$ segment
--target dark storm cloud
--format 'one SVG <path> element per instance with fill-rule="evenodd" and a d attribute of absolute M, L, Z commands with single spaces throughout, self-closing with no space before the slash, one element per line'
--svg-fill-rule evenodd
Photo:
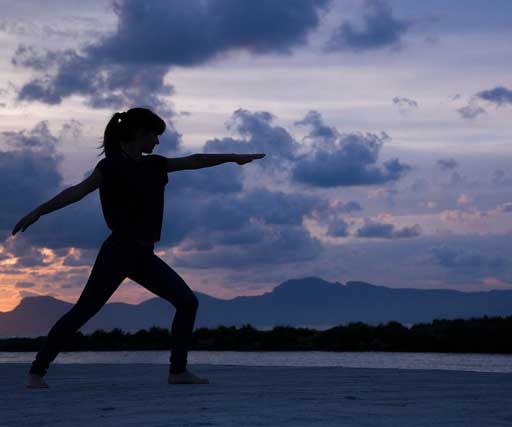
<path fill-rule="evenodd" d="M 349 234 L 348 227 L 349 229 L 349 224 L 342 219 L 337 219 L 329 223 L 326 234 L 329 236 L 334 237 L 347 237 Z"/>
<path fill-rule="evenodd" d="M 2 132 L 0 138 L 5 145 L 14 148 L 10 151 L 0 151 L 0 177 L 3 183 L 0 192 L 1 199 L 9 202 L 4 204 L 0 221 L 0 233 L 4 240 L 11 236 L 11 231 L 20 219 L 38 206 L 48 201 L 64 189 L 59 167 L 63 157 L 57 151 L 59 139 L 50 133 L 46 122 L 40 122 L 30 130 Z M 41 217 L 24 232 L 19 231 L 14 241 L 30 241 L 32 245 L 54 248 L 76 245 L 96 245 L 101 235 L 101 214 L 94 213 L 99 202 L 89 195 L 86 199 L 64 209 Z M 19 243 L 13 247 L 13 255 L 21 258 L 17 264 L 26 266 L 42 264 L 42 256 L 38 251 L 34 252 Z M 63 126 L 61 133 L 66 133 L 68 128 Z"/>
<path fill-rule="evenodd" d="M 434 262 L 448 269 L 457 271 L 461 273 L 472 273 L 476 271 L 483 273 L 496 273 L 508 264 L 508 261 L 505 257 L 497 255 L 489 255 L 484 253 L 478 249 L 458 247 L 452 247 L 445 245 L 440 245 L 429 249 Z"/>
<path fill-rule="evenodd" d="M 40 250 L 32 245 L 27 239 L 14 239 L 8 241 L 4 240 L 5 251 L 18 259 L 15 264 L 16 268 L 25 268 L 46 266 L 52 263 L 44 260 L 44 256 Z"/>
<path fill-rule="evenodd" d="M 0 229 L 4 238 L 8 236 L 18 219 L 34 207 L 35 203 L 42 202 L 51 195 L 52 190 L 60 187 L 62 178 L 56 168 L 63 157 L 56 153 L 55 145 L 57 141 L 49 131 L 46 122 L 40 122 L 31 131 L 9 132 L 1 132 L 1 140 L 7 145 L 17 149 L 10 151 L 0 151 L 0 171 L 2 182 L 0 189 L 0 199 L 8 202 L 3 205 L 0 223 Z"/>
<path fill-rule="evenodd" d="M 99 192 L 95 191 L 79 201 L 42 217 L 31 231 L 30 238 L 31 242 L 36 245 L 49 247 L 53 249 L 59 249 L 73 247 L 93 250 L 101 245 L 102 240 L 106 238 L 110 231 L 105 224 L 99 200 Z M 58 193 L 58 191 L 52 191 L 52 197 Z"/>
<path fill-rule="evenodd" d="M 273 193 L 263 188 L 243 192 L 244 167 L 231 163 L 212 167 L 189 171 L 181 171 L 170 174 L 167 188 L 162 241 L 166 244 L 179 245 L 189 238 L 195 240 L 190 244 L 206 248 L 208 240 L 222 237 L 214 235 L 218 231 L 229 231 L 231 241 L 254 239 L 254 228 L 247 230 L 251 218 L 270 224 L 298 224 L 303 212 L 308 212 L 319 202 L 315 199 L 309 200 L 308 196 L 301 197 L 277 192 Z M 244 113 L 240 115 L 242 121 L 236 124 L 247 138 L 241 139 L 226 138 L 207 141 L 203 151 L 224 152 L 275 152 L 273 160 L 278 167 L 281 163 L 280 151 L 286 157 L 292 156 L 289 150 L 279 145 L 294 142 L 284 129 L 270 126 L 267 122 L 268 116 L 264 113 L 252 115 Z M 237 237 L 236 233 L 244 234 Z M 254 167 L 249 164 L 246 168 Z"/>
<path fill-rule="evenodd" d="M 196 240 L 216 242 L 214 234 L 218 231 L 223 231 L 250 233 L 254 232 L 253 222 L 269 227 L 292 226 L 302 226 L 304 216 L 312 214 L 314 210 L 319 209 L 325 210 L 327 202 L 323 199 L 317 196 L 271 191 L 264 188 L 257 188 L 242 194 L 214 194 L 211 198 L 199 191 L 195 193 L 191 192 L 186 198 L 176 194 L 169 194 L 169 214 L 164 217 L 170 219 L 169 227 L 173 236 L 173 243 L 178 243 L 191 236 Z M 179 204 L 173 200 L 182 200 Z"/>
<path fill-rule="evenodd" d="M 481 282 L 486 278 L 496 278 L 512 285 L 512 263 L 508 262 L 500 268 L 491 267 L 494 262 L 482 263 L 483 267 L 470 270 L 442 267 L 431 254 L 432 247 L 446 246 L 450 248 L 474 248 L 491 260 L 495 257 L 507 257 L 512 248 L 511 234 L 440 234 L 430 235 L 425 233 L 418 238 L 386 239 L 359 239 L 338 244 L 326 244 L 321 258 L 315 264 L 319 270 L 329 271 L 336 276 L 341 274 L 348 280 L 359 280 L 394 287 L 409 287 L 428 288 L 455 288 L 466 291 L 481 291 L 490 289 L 488 285 Z M 339 273 L 340 265 L 347 271 Z M 288 271 L 293 275 L 293 269 Z"/>
<path fill-rule="evenodd" d="M 496 169 L 492 172 L 490 182 L 492 185 L 496 185 L 509 187 L 512 186 L 512 178 L 509 173 L 509 175 L 507 175 L 503 169 Z"/>
<path fill-rule="evenodd" d="M 129 0 L 113 2 L 113 9 L 118 19 L 117 30 L 82 48 L 80 53 L 71 49 L 50 51 L 39 55 L 33 48 L 20 45 L 12 60 L 13 64 L 48 72 L 42 77 L 35 78 L 19 89 L 18 100 L 39 101 L 50 104 L 59 104 L 66 97 L 76 94 L 88 97 L 88 104 L 94 108 L 119 108 L 128 104 L 150 105 L 163 111 L 169 118 L 173 113 L 158 96 L 172 94 L 173 87 L 164 83 L 164 77 L 171 66 L 191 66 L 204 64 L 222 54 L 239 50 L 257 54 L 290 54 L 293 48 L 306 43 L 309 33 L 318 26 L 321 13 L 328 8 L 329 0 L 292 0 L 244 2 L 243 8 L 238 0 L 165 0 L 146 2 Z"/>
<path fill-rule="evenodd" d="M 320 13 L 327 8 L 329 0 L 305 0 L 253 1 L 243 2 L 243 8 L 238 0 L 172 0 L 145 2 L 132 0 L 114 2 L 114 10 L 119 20 L 118 32 L 102 40 L 100 44 L 91 46 L 89 50 L 94 57 L 119 62 L 153 62 L 162 64 L 188 66 L 202 64 L 223 52 L 239 49 L 259 54 L 268 53 L 290 53 L 293 47 L 306 43 L 309 32 L 318 26 Z"/>
<path fill-rule="evenodd" d="M 441 170 L 446 171 L 452 170 L 456 168 L 457 168 L 458 164 L 455 159 L 451 158 L 446 158 L 448 159 L 441 159 L 437 160 L 437 164 L 440 168 Z"/>
<path fill-rule="evenodd" d="M 482 114 L 486 113 L 486 110 L 479 106 L 474 104 L 469 104 L 465 106 L 458 109 L 457 110 L 461 117 L 465 119 L 473 119 Z"/>
<path fill-rule="evenodd" d="M 418 108 L 418 103 L 414 100 L 409 98 L 403 97 L 394 97 L 392 100 L 393 104 L 398 107 L 399 111 L 402 115 L 405 115 L 409 113 L 413 110 Z"/>
<path fill-rule="evenodd" d="M 284 263 L 287 256 L 290 260 L 313 259 L 322 251 L 322 243 L 311 236 L 303 223 L 305 217 L 316 217 L 318 212 L 327 212 L 332 208 L 332 215 L 325 214 L 321 222 L 328 227 L 327 233 L 334 237 L 342 237 L 348 234 L 348 225 L 339 215 L 362 210 L 356 201 L 338 202 L 332 206 L 322 197 L 305 193 L 273 191 L 262 187 L 244 190 L 244 176 L 251 170 L 234 164 L 224 164 L 217 167 L 191 171 L 182 171 L 170 174 L 167 188 L 161 246 L 184 245 L 183 263 L 203 260 L 208 264 L 223 264 L 219 253 L 229 254 L 241 250 L 241 254 L 226 262 L 226 266 L 249 264 L 251 256 L 257 256 L 258 251 L 266 251 L 265 256 L 260 256 L 258 264 Z M 20 192 L 25 198 L 10 193 L 3 196 L 15 202 L 8 205 L 12 212 L 4 227 L 5 235 L 9 234 L 17 220 L 37 206 L 55 196 L 62 188 L 62 178 L 58 171 L 60 161 L 55 148 L 59 140 L 49 132 L 46 126 L 38 125 L 31 132 L 6 133 L 4 137 L 7 144 L 17 149 L 0 155 L 10 158 L 6 161 L 9 180 L 18 176 L 29 181 Z M 43 217 L 29 228 L 29 232 L 12 241 L 25 241 L 27 248 L 46 246 L 65 257 L 64 265 L 79 266 L 92 263 L 99 245 L 108 232 L 103 220 L 98 194 L 94 193 L 80 201 Z M 266 152 L 272 159 L 276 168 L 281 169 L 285 163 L 295 164 L 300 146 L 284 128 L 273 124 L 274 115 L 264 111 L 254 113 L 239 108 L 234 114 L 227 128 L 240 134 L 240 138 L 225 138 L 206 141 L 204 152 Z M 338 135 L 334 141 L 315 130 L 328 127 L 321 122 L 321 116 L 310 114 L 304 124 L 313 127 L 309 137 L 313 139 L 312 152 L 323 150 L 339 151 L 340 140 L 351 146 L 349 163 L 356 159 L 363 165 L 375 163 L 380 139 L 353 135 L 342 136 L 332 127 L 332 135 Z M 11 254 L 21 256 L 18 265 L 39 265 L 43 263 L 40 251 L 12 247 Z M 391 161 L 384 167 L 373 165 L 379 172 L 397 175 L 402 169 L 399 163 Z M 83 254 L 80 258 L 67 254 L 64 248 L 78 247 Z M 70 125 L 62 129 L 61 134 L 71 135 L 80 128 Z M 33 160 L 26 172 L 21 168 L 27 163 L 26 157 Z M 187 249 L 202 252 L 198 255 L 187 254 Z M 12 182 L 7 188 L 21 188 Z M 45 171 L 41 177 L 36 175 Z M 91 173 L 92 168 L 83 177 Z"/>
<path fill-rule="evenodd" d="M 80 137 L 82 133 L 82 128 L 83 124 L 80 122 L 74 119 L 70 119 L 68 122 L 63 124 L 62 127 L 59 137 L 59 138 L 64 139 L 70 138 L 76 139 Z"/>
<path fill-rule="evenodd" d="M 249 268 L 267 265 L 274 265 L 313 260 L 319 256 L 323 250 L 321 242 L 317 239 L 311 236 L 307 230 L 301 227 L 283 226 L 265 230 L 261 240 L 257 243 L 236 246 L 231 245 L 219 247 L 207 252 L 199 252 L 195 251 L 189 254 L 183 253 L 173 259 L 173 266 L 190 268 Z"/>
<path fill-rule="evenodd" d="M 38 53 L 34 47 L 21 44 L 17 48 L 14 55 L 11 59 L 11 64 L 15 66 L 19 66 L 39 71 L 45 70 L 55 65 L 58 65 L 58 61 L 63 57 L 67 55 L 71 55 L 75 52 L 73 50 L 55 51 L 48 51 L 42 54 Z"/>
<path fill-rule="evenodd" d="M 311 216 L 316 209 L 326 209 L 327 201 L 317 196 L 273 191 L 263 188 L 256 188 L 243 193 L 214 194 L 212 198 L 203 192 L 190 192 L 186 199 L 169 192 L 169 202 L 165 219 L 169 218 L 169 232 L 163 235 L 163 244 L 180 245 L 180 255 L 176 261 L 181 266 L 200 268 L 218 267 L 235 268 L 244 265 L 270 265 L 297 260 L 315 258 L 322 249 L 321 242 L 311 236 L 303 224 L 304 216 Z"/>
<path fill-rule="evenodd" d="M 350 201 L 346 203 L 344 203 L 340 202 L 335 205 L 334 208 L 336 211 L 343 213 L 348 213 L 358 211 L 362 211 L 363 209 L 359 203 L 354 201 Z"/>
<path fill-rule="evenodd" d="M 230 227 L 216 228 L 212 227 L 208 224 L 204 224 L 200 227 L 189 231 L 186 238 L 180 245 L 180 250 L 187 251 L 195 250 L 206 251 L 212 250 L 216 245 L 225 246 L 247 245 L 259 243 L 264 239 L 268 231 L 265 225 L 260 222 L 249 220 L 240 224 L 236 227 Z"/>
<path fill-rule="evenodd" d="M 410 21 L 398 19 L 393 16 L 391 6 L 382 0 L 366 0 L 365 3 L 362 25 L 358 25 L 347 21 L 343 22 L 334 32 L 326 44 L 326 51 L 336 51 L 349 50 L 357 52 L 390 47 L 399 47 L 403 36 L 409 29 L 411 25 Z"/>
<path fill-rule="evenodd" d="M 301 226 L 304 216 L 312 213 L 314 209 L 325 206 L 326 201 L 320 197 L 303 194 L 284 193 L 279 191 L 272 191 L 262 188 L 257 188 L 247 193 L 244 197 L 244 204 L 249 215 L 263 221 L 267 224 L 280 225 L 294 225 Z"/>
<path fill-rule="evenodd" d="M 405 107 L 416 108 L 418 107 L 418 103 L 414 100 L 404 97 L 394 97 L 392 101 L 393 101 L 394 104 L 399 106 L 400 107 Z"/>
<path fill-rule="evenodd" d="M 493 103 L 498 106 L 506 105 L 507 104 L 512 105 L 512 90 L 506 88 L 502 86 L 498 86 L 489 90 L 485 90 L 477 93 L 475 96 L 483 100 Z"/>
<path fill-rule="evenodd" d="M 295 181 L 318 187 L 325 187 L 371 185 L 375 185 L 397 180 L 406 174 L 412 168 L 396 159 L 391 159 L 386 161 L 380 166 L 376 164 L 381 146 L 385 138 L 372 134 L 361 135 L 357 134 L 348 134 L 340 138 L 333 150 L 317 150 L 298 160 L 293 169 L 292 176 Z"/>
<path fill-rule="evenodd" d="M 401 238 L 407 238 L 416 237 L 421 234 L 421 227 L 417 224 L 410 227 L 405 227 L 398 229 L 392 224 L 386 223 L 376 222 L 369 220 L 365 220 L 365 224 L 357 230 L 356 235 L 357 237 L 372 238 L 382 238 L 386 239 Z"/>
<path fill-rule="evenodd" d="M 334 204 L 328 202 L 324 203 L 318 203 L 313 212 L 312 213 L 312 217 L 321 225 L 327 227 L 326 234 L 332 237 L 345 237 L 349 235 L 349 223 L 346 222 L 342 216 L 344 214 L 351 214 L 354 212 L 362 211 L 362 207 L 356 201 L 350 201 L 346 203 L 337 200 Z"/>
<path fill-rule="evenodd" d="M 18 150 L 27 150 L 29 149 L 33 152 L 45 153 L 56 158 L 60 157 L 56 155 L 56 146 L 60 140 L 52 135 L 48 127 L 48 121 L 42 121 L 35 125 L 33 129 L 29 131 L 24 130 L 20 131 L 5 131 L 0 133 L 0 137 L 4 140 L 7 145 Z"/>
<path fill-rule="evenodd" d="M 321 116 L 320 113 L 314 110 L 310 110 L 306 115 L 304 119 L 295 122 L 294 124 L 299 126 L 302 125 L 311 125 L 311 130 L 308 136 L 310 138 L 314 141 L 320 140 L 321 141 L 332 141 L 339 137 L 338 131 L 333 127 L 325 125 Z"/>
<path fill-rule="evenodd" d="M 259 167 L 269 170 L 282 170 L 285 162 L 293 160 L 300 145 L 294 139 L 287 130 L 280 126 L 274 126 L 272 122 L 275 116 L 265 110 L 253 113 L 243 109 L 238 109 L 233 114 L 227 125 L 228 129 L 239 133 L 242 138 L 238 139 L 230 137 L 208 140 L 202 149 L 206 153 L 228 152 L 245 153 L 264 153 L 268 155 L 264 160 L 255 163 Z"/>
<path fill-rule="evenodd" d="M 445 187 L 450 188 L 448 187 L 463 186 L 470 184 L 467 178 L 459 173 L 458 171 L 453 171 L 450 176 L 449 182 L 445 184 Z"/>
<path fill-rule="evenodd" d="M 173 89 L 171 85 L 164 84 L 163 80 L 168 70 L 168 66 L 150 65 L 133 63 L 125 64 L 112 64 L 96 63 L 94 58 L 80 56 L 74 51 L 68 50 L 49 55 L 54 59 L 56 71 L 54 75 L 48 74 L 35 78 L 26 84 L 18 91 L 17 100 L 22 101 L 39 101 L 51 105 L 60 104 L 64 98 L 74 95 L 81 95 L 86 97 L 87 105 L 93 108 L 121 108 L 127 105 L 136 104 L 144 106 L 150 106 L 168 118 L 173 114 L 166 104 L 158 98 L 162 95 L 169 95 L 173 93 Z M 41 61 L 31 59 L 32 63 Z M 25 64 L 30 63 L 25 59 Z"/>
<path fill-rule="evenodd" d="M 243 179 L 242 171 L 239 165 L 233 164 L 224 164 L 211 168 L 205 168 L 197 170 L 186 171 L 178 171 L 168 176 L 174 192 L 185 193 L 189 192 L 213 194 L 218 193 L 237 193 L 243 190 Z"/>
<path fill-rule="evenodd" d="M 265 234 L 264 227 L 259 224 L 255 223 L 253 224 L 248 224 L 238 230 L 225 232 L 223 231 L 214 239 L 218 244 L 226 246 L 235 245 L 242 245 L 260 243 L 263 239 Z"/>
<path fill-rule="evenodd" d="M 81 266 L 89 266 L 93 264 L 95 260 L 97 253 L 97 249 L 88 251 L 84 251 L 78 256 L 65 256 L 61 265 L 74 267 Z"/>
<path fill-rule="evenodd" d="M 397 180 L 408 172 L 412 168 L 396 159 L 389 159 L 378 166 L 377 161 L 382 144 L 389 137 L 384 133 L 379 136 L 372 134 L 340 134 L 335 128 L 325 125 L 320 114 L 313 110 L 307 113 L 304 119 L 294 123 L 310 127 L 310 133 L 304 138 L 312 142 L 309 146 L 307 154 L 299 154 L 301 146 L 285 128 L 271 124 L 275 116 L 266 111 L 252 112 L 242 109 L 237 109 L 228 124 L 229 129 L 237 132 L 243 137 L 239 139 L 230 137 L 212 139 L 205 143 L 203 151 L 207 153 L 226 152 L 249 153 L 266 153 L 267 157 L 256 165 L 266 170 L 281 171 L 290 166 L 292 180 L 314 186 L 327 187 L 357 185 L 375 185 Z"/>
<path fill-rule="evenodd" d="M 324 124 L 321 116 L 315 111 L 310 111 L 301 122 L 311 127 L 311 131 L 305 138 L 313 141 L 312 148 L 308 154 L 297 156 L 292 172 L 292 179 L 298 182 L 320 187 L 348 186 L 381 184 L 399 179 L 409 171 L 411 167 L 402 163 L 397 158 L 385 161 L 382 165 L 377 165 L 378 156 L 384 141 L 389 138 L 387 134 L 383 133 L 379 136 L 371 133 L 364 134 L 339 134 L 334 127 L 329 133 L 329 138 L 325 138 L 327 128 Z"/>

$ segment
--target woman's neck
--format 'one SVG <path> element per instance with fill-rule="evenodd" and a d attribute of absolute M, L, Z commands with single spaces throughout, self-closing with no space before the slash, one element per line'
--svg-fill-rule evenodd
<path fill-rule="evenodd" d="M 142 155 L 140 152 L 136 152 L 132 150 L 130 150 L 126 145 L 125 147 L 121 146 L 121 150 L 126 156 L 135 161 L 139 161 L 142 159 Z"/>

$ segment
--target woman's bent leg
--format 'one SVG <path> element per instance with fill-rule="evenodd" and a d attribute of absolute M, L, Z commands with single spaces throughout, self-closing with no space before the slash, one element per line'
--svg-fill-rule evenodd
<path fill-rule="evenodd" d="M 196 296 L 183 279 L 169 266 L 152 252 L 151 254 L 144 257 L 137 270 L 130 278 L 158 296 L 168 301 L 174 305 L 176 312 L 172 322 L 171 331 L 172 348 L 170 358 L 170 372 L 175 373 L 184 372 L 187 364 L 187 357 L 192 337 L 194 324 L 198 307 L 198 300 Z"/>
<path fill-rule="evenodd" d="M 100 310 L 121 283 L 127 276 L 124 265 L 127 260 L 123 260 L 119 253 L 108 239 L 101 246 L 88 280 L 78 300 L 72 308 L 56 322 L 49 332 L 46 340 L 31 366 L 30 372 L 41 376 L 45 375 L 50 364 L 56 357 L 66 340 Z"/>

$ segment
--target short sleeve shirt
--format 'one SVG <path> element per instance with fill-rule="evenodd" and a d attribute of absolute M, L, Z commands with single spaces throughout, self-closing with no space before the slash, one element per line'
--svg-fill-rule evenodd
<path fill-rule="evenodd" d="M 102 183 L 99 188 L 102 210 L 107 225 L 114 233 L 130 239 L 153 242 L 160 241 L 163 216 L 164 202 L 164 190 L 168 180 L 166 168 L 166 157 L 154 154 L 143 156 L 141 160 L 137 161 L 124 154 L 120 153 L 100 160 L 97 165 L 102 176 Z"/>

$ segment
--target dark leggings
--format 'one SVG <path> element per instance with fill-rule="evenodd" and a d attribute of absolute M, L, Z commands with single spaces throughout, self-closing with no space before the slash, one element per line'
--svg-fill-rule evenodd
<path fill-rule="evenodd" d="M 171 329 L 171 350 L 169 371 L 177 373 L 184 371 L 187 363 L 187 356 L 198 306 L 198 299 L 182 278 L 160 258 L 153 253 L 154 246 L 143 246 L 135 242 L 116 237 L 111 234 L 102 244 L 87 282 L 76 304 L 56 322 L 49 332 L 46 340 L 31 365 L 30 372 L 44 376 L 50 364 L 56 357 L 65 342 L 91 318 L 95 315 L 108 300 L 126 277 L 130 278 L 158 296 L 172 303 L 176 310 Z"/>

